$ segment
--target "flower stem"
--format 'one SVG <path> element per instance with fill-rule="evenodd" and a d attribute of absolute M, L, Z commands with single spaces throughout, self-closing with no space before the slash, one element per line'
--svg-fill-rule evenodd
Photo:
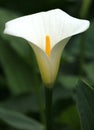
<path fill-rule="evenodd" d="M 92 1 L 93 0 L 82 0 L 82 3 L 80 12 L 80 16 L 81 18 L 85 18 L 88 14 L 88 12 L 90 8 Z"/>
<path fill-rule="evenodd" d="M 53 125 L 52 112 L 52 90 L 54 89 L 45 87 L 45 107 L 46 111 L 45 109 L 46 115 L 46 130 L 53 130 L 53 127 L 52 129 Z"/>

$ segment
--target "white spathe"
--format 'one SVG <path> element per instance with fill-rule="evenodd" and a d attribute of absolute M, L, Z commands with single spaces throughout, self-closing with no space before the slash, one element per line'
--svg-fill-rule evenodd
<path fill-rule="evenodd" d="M 50 85 L 54 83 L 58 71 L 60 60 L 61 54 L 66 44 L 72 36 L 82 32 L 88 29 L 90 23 L 86 20 L 82 20 L 72 17 L 63 11 L 59 9 L 55 9 L 50 11 L 37 13 L 32 15 L 28 15 L 23 17 L 17 18 L 6 23 L 4 33 L 11 35 L 17 36 L 23 38 L 27 40 L 30 45 L 33 49 L 35 53 L 39 67 L 42 78 L 44 83 Z M 51 52 L 50 56 L 48 56 L 45 50 L 45 45 L 46 47 L 45 40 L 46 36 L 49 36 L 50 40 Z"/>

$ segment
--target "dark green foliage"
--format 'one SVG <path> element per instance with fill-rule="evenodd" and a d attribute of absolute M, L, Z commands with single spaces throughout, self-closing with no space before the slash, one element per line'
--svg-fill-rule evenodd
<path fill-rule="evenodd" d="M 43 130 L 43 115 L 45 111 L 44 102 L 44 90 L 42 82 L 40 76 L 39 71 L 34 54 L 31 47 L 27 43 L 26 41 L 20 38 L 5 35 L 3 32 L 5 26 L 5 22 L 14 18 L 27 14 L 31 14 L 36 12 L 41 11 L 47 10 L 55 8 L 59 8 L 65 11 L 71 15 L 79 18 L 83 18 L 91 20 L 91 25 L 89 29 L 84 33 L 80 35 L 74 37 L 70 40 L 65 49 L 62 56 L 61 61 L 59 72 L 54 88 L 53 93 L 53 110 L 54 126 L 54 130 L 94 130 L 94 89 L 93 91 L 94 85 L 94 23 L 92 19 L 94 10 L 94 1 L 92 0 L 49 0 L 31 0 L 33 1 L 27 0 L 28 1 L 22 0 L 0 0 L 0 129 L 3 130 Z M 78 82 L 80 77 L 85 79 L 89 84 L 82 81 Z M 86 5 L 81 5 L 86 3 L 90 3 Z M 91 88 L 88 84 L 92 85 Z"/>
<path fill-rule="evenodd" d="M 84 82 L 82 82 L 80 81 L 76 89 L 77 94 L 77 98 L 76 99 L 79 112 L 81 120 L 81 122 L 82 130 L 93 130 L 94 128 L 94 102 L 93 104 L 94 100 L 94 89 L 90 86 Z"/>

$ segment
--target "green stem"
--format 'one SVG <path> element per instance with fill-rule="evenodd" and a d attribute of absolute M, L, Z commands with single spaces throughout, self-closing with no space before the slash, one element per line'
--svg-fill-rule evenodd
<path fill-rule="evenodd" d="M 52 112 L 52 88 L 49 88 L 45 87 L 45 107 L 46 111 L 45 109 L 46 115 L 46 130 L 53 130 L 53 125 Z"/>
<path fill-rule="evenodd" d="M 92 2 L 92 0 L 82 0 L 82 3 L 80 12 L 80 16 L 81 18 L 85 18 L 87 16 L 90 6 Z"/>

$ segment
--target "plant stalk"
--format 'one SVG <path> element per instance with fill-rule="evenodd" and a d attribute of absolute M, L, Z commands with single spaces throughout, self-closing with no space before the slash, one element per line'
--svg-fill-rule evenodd
<path fill-rule="evenodd" d="M 45 108 L 46 122 L 46 130 L 53 130 L 53 125 L 52 112 L 52 93 L 53 89 L 51 88 L 49 88 L 45 87 Z"/>

